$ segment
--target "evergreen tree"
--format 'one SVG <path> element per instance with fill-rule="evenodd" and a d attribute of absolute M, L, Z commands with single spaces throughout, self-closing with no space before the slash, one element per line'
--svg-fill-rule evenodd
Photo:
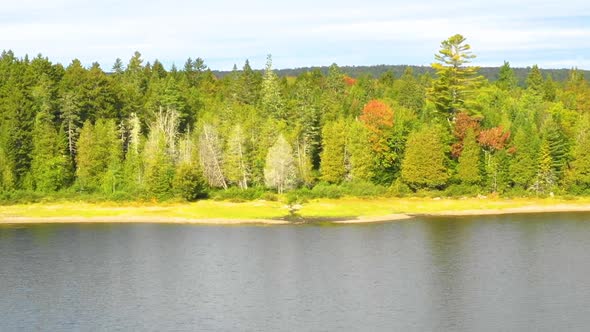
<path fill-rule="evenodd" d="M 358 121 L 354 121 L 348 125 L 348 136 L 347 151 L 350 155 L 348 159 L 350 164 L 348 176 L 351 180 L 370 181 L 374 175 L 374 156 L 369 148 L 370 144 L 370 131 Z"/>
<path fill-rule="evenodd" d="M 43 192 L 51 192 L 56 191 L 65 186 L 68 178 L 68 159 L 61 147 L 61 141 L 58 133 L 55 129 L 49 114 L 43 111 L 37 115 L 33 135 L 33 148 L 32 155 L 31 172 L 35 185 L 36 190 Z"/>
<path fill-rule="evenodd" d="M 10 160 L 0 144 L 0 193 L 4 192 L 9 191 L 15 188 L 15 182 L 13 172 L 13 167 Z"/>
<path fill-rule="evenodd" d="M 547 101 L 551 102 L 555 101 L 557 94 L 557 88 L 556 84 L 553 80 L 552 76 L 549 74 L 544 82 L 543 87 L 543 96 L 545 101 Z"/>
<path fill-rule="evenodd" d="M 61 107 L 62 107 L 61 116 L 62 123 L 67 137 L 67 141 L 68 149 L 70 160 L 74 160 L 76 156 L 76 151 L 77 141 L 80 133 L 81 127 L 80 109 L 75 95 L 71 93 L 66 93 L 63 97 Z"/>
<path fill-rule="evenodd" d="M 556 181 L 562 179 L 570 157 L 570 143 L 568 138 L 561 125 L 550 117 L 549 120 L 545 123 L 543 132 L 545 140 L 547 141 L 552 162 L 551 168 Z"/>
<path fill-rule="evenodd" d="M 120 168 L 121 148 L 116 126 L 113 120 L 106 120 L 100 119 L 94 126 L 90 121 L 86 121 L 83 126 L 78 140 L 76 160 L 77 168 L 76 172 L 78 184 L 82 190 L 86 190 L 95 191 L 101 188 L 107 193 L 111 193 L 117 190 L 121 181 Z"/>
<path fill-rule="evenodd" d="M 199 198 L 206 196 L 206 183 L 202 176 L 202 172 L 198 169 L 197 165 L 194 165 L 186 163 L 180 163 L 176 168 L 173 184 L 174 189 L 177 195 L 188 201 L 193 201 Z"/>
<path fill-rule="evenodd" d="M 255 105 L 258 100 L 259 91 L 260 87 L 260 78 L 257 73 L 254 72 L 251 67 L 247 59 L 242 69 L 240 84 L 240 88 L 238 92 L 238 97 L 240 102 L 246 104 L 251 105 Z"/>
<path fill-rule="evenodd" d="M 536 181 L 533 186 L 533 190 L 539 193 L 545 193 L 551 190 L 555 184 L 555 175 L 552 168 L 553 162 L 550 151 L 549 143 L 545 138 L 541 143 L 540 147 L 538 163 L 537 177 Z"/>
<path fill-rule="evenodd" d="M 576 193 L 587 193 L 590 188 L 590 149 L 588 148 L 590 145 L 590 118 L 586 115 L 580 122 L 577 134 L 576 135 L 572 151 L 572 161 L 567 174 L 567 181 L 571 189 Z"/>
<path fill-rule="evenodd" d="M 527 89 L 537 95 L 544 96 L 544 81 L 543 76 L 540 70 L 536 64 L 531 69 L 526 79 Z"/>
<path fill-rule="evenodd" d="M 405 154 L 401 168 L 401 175 L 403 180 L 415 188 L 436 188 L 445 185 L 449 177 L 449 173 L 446 167 L 446 153 L 439 129 L 435 127 L 425 127 L 411 133 L 408 138 Z"/>
<path fill-rule="evenodd" d="M 86 190 L 91 190 L 98 186 L 98 178 L 97 174 L 100 170 L 98 164 L 102 162 L 101 159 L 97 161 L 97 157 L 94 152 L 96 145 L 94 125 L 90 121 L 86 121 L 81 130 L 80 135 L 77 141 L 76 148 L 78 152 L 76 156 L 76 163 L 77 167 L 76 172 L 77 181 L 81 189 Z"/>
<path fill-rule="evenodd" d="M 198 164 L 198 160 L 196 157 L 196 148 L 190 133 L 187 132 L 179 143 L 179 156 L 173 183 L 174 190 L 177 196 L 179 196 L 188 201 L 192 201 L 207 196 L 206 183 Z"/>
<path fill-rule="evenodd" d="M 262 82 L 261 91 L 262 98 L 261 99 L 261 106 L 266 115 L 281 120 L 286 120 L 286 113 L 280 89 L 278 76 L 274 72 L 272 69 L 272 58 L 270 54 L 268 54 L 264 77 Z"/>
<path fill-rule="evenodd" d="M 395 81 L 393 85 L 392 94 L 393 99 L 397 101 L 399 105 L 414 111 L 419 111 L 424 107 L 426 90 L 414 76 L 412 67 L 407 67 L 400 79 Z"/>
<path fill-rule="evenodd" d="M 514 155 L 509 166 L 510 177 L 515 185 L 523 189 L 529 189 L 534 183 L 537 174 L 538 166 L 538 139 L 532 130 L 527 128 L 522 128 L 516 132 L 513 143 Z"/>
<path fill-rule="evenodd" d="M 436 62 L 431 65 L 437 74 L 437 78 L 433 83 L 432 87 L 429 92 L 431 98 L 438 110 L 443 113 L 454 119 L 456 113 L 462 111 L 471 111 L 465 107 L 468 98 L 481 83 L 482 77 L 477 75 L 478 67 L 464 66 L 472 61 L 476 57 L 470 50 L 471 48 L 469 44 L 465 44 L 465 39 L 461 34 L 457 34 L 442 42 L 439 52 L 435 57 Z"/>
<path fill-rule="evenodd" d="M 500 67 L 498 77 L 496 84 L 500 89 L 507 91 L 514 90 L 517 86 L 517 79 L 515 74 L 508 61 L 504 61 L 504 64 Z"/>
<path fill-rule="evenodd" d="M 112 72 L 116 74 L 122 74 L 124 71 L 124 66 L 121 59 L 120 58 L 116 58 L 112 68 Z"/>
<path fill-rule="evenodd" d="M 149 135 L 143 151 L 145 184 L 147 194 L 155 198 L 162 200 L 169 198 L 172 194 L 172 183 L 175 175 L 173 160 L 167 147 L 165 134 L 160 130 L 152 130 Z"/>
<path fill-rule="evenodd" d="M 459 162 L 457 166 L 457 177 L 461 183 L 472 185 L 477 184 L 481 181 L 480 161 L 481 159 L 481 150 L 476 141 L 476 138 L 473 129 L 469 129 L 465 135 L 463 149 L 459 158 Z"/>
<path fill-rule="evenodd" d="M 331 183 L 339 183 L 344 180 L 349 162 L 347 157 L 346 136 L 347 129 L 346 124 L 342 119 L 338 121 L 329 123 L 324 126 L 322 135 L 323 137 L 323 150 L 321 154 L 321 180 Z"/>

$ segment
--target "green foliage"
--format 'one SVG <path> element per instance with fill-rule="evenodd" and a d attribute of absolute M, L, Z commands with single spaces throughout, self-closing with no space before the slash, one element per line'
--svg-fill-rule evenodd
<path fill-rule="evenodd" d="M 442 141 L 441 130 L 436 127 L 425 127 L 411 133 L 408 138 L 405 156 L 402 163 L 401 175 L 403 180 L 414 188 L 437 188 L 445 185 L 449 177 L 449 173 L 446 167 L 447 160 L 446 153 L 446 148 Z"/>
<path fill-rule="evenodd" d="M 590 191 L 590 118 L 586 115 L 580 123 L 577 134 L 575 138 L 572 154 L 572 160 L 571 165 L 566 177 L 567 178 L 567 182 L 574 193 L 584 193 Z"/>
<path fill-rule="evenodd" d="M 547 193 L 553 188 L 556 183 L 555 175 L 552 167 L 553 161 L 550 151 L 549 143 L 545 138 L 541 143 L 540 147 L 538 163 L 537 177 L 536 181 L 533 186 L 534 191 L 538 193 Z"/>
<path fill-rule="evenodd" d="M 13 172 L 13 167 L 10 160 L 0 145 L 0 192 L 8 192 L 15 188 L 15 184 Z"/>
<path fill-rule="evenodd" d="M 402 181 L 401 178 L 397 178 L 392 184 L 388 190 L 389 194 L 395 197 L 404 197 L 409 195 L 413 192 L 412 191 L 409 186 Z"/>
<path fill-rule="evenodd" d="M 278 76 L 272 71 L 272 60 L 271 55 L 268 54 L 265 72 L 261 87 L 261 106 L 263 111 L 269 116 L 275 117 L 277 119 L 286 119 L 286 113 L 279 85 Z"/>
<path fill-rule="evenodd" d="M 304 188 L 293 190 L 288 193 L 288 197 L 297 198 L 292 200 L 299 202 L 310 199 L 327 198 L 334 199 L 347 196 L 352 197 L 377 197 L 385 195 L 388 191 L 386 187 L 374 184 L 370 182 L 362 181 L 352 181 L 348 182 L 345 182 L 341 184 L 331 184 L 322 182 L 310 189 L 308 188 Z"/>
<path fill-rule="evenodd" d="M 188 201 L 193 201 L 197 199 L 207 197 L 206 183 L 202 176 L 202 172 L 195 167 L 195 166 L 188 163 L 181 163 L 176 169 L 173 181 L 173 188 L 176 195 Z"/>
<path fill-rule="evenodd" d="M 359 121 L 354 121 L 348 125 L 348 147 L 346 152 L 349 153 L 350 171 L 349 178 L 353 180 L 364 181 L 369 181 L 373 178 L 374 156 L 370 148 L 370 134 L 366 127 L 364 127 Z"/>
<path fill-rule="evenodd" d="M 509 62 L 505 61 L 504 60 L 504 64 L 500 67 L 496 84 L 500 89 L 509 91 L 515 89 L 517 85 L 517 79 L 515 75 L 514 71 L 510 66 Z"/>
<path fill-rule="evenodd" d="M 544 94 L 544 80 L 541 72 L 537 65 L 534 65 L 531 69 L 528 76 L 526 80 L 527 89 L 533 93 L 539 95 L 543 96 Z"/>
<path fill-rule="evenodd" d="M 394 82 L 391 93 L 391 97 L 398 102 L 399 105 L 406 108 L 414 111 L 418 111 L 422 109 L 425 103 L 426 92 L 425 89 L 415 77 L 411 67 L 407 67 L 402 76 Z"/>
<path fill-rule="evenodd" d="M 538 167 L 538 139 L 533 131 L 529 129 L 520 129 L 516 134 L 513 142 L 514 154 L 510 162 L 509 173 L 510 171 L 510 177 L 514 185 L 526 190 L 528 190 L 534 183 L 536 178 Z"/>
<path fill-rule="evenodd" d="M 37 115 L 33 137 L 33 148 L 32 155 L 31 172 L 36 190 L 43 192 L 51 192 L 59 190 L 66 185 L 70 177 L 70 173 L 68 159 L 65 153 L 66 149 L 62 146 L 62 142 L 47 113 L 42 112 Z"/>
<path fill-rule="evenodd" d="M 339 121 L 331 122 L 325 125 L 322 133 L 323 139 L 323 150 L 321 156 L 321 176 L 322 180 L 331 183 L 338 183 L 344 180 L 346 173 L 347 162 L 346 149 L 346 131 L 347 133 L 346 123 L 342 120 Z"/>
<path fill-rule="evenodd" d="M 469 44 L 465 44 L 465 39 L 461 34 L 457 34 L 442 42 L 439 53 L 435 55 L 436 63 L 432 63 L 432 68 L 436 71 L 437 77 L 429 91 L 431 99 L 439 111 L 453 118 L 458 111 L 471 111 L 465 107 L 468 98 L 481 83 L 482 77 L 477 75 L 478 67 L 463 66 L 476 57 L 470 50 L 471 48 Z"/>
<path fill-rule="evenodd" d="M 481 179 L 480 163 L 481 159 L 481 150 L 476 141 L 475 132 L 471 129 L 469 129 L 463 141 L 463 149 L 459 158 L 459 162 L 457 166 L 457 178 L 461 183 L 471 185 L 479 183 Z"/>
<path fill-rule="evenodd" d="M 205 195 L 204 180 L 214 191 L 213 196 L 231 200 L 278 199 L 276 194 L 261 189 L 265 184 L 279 192 L 288 190 L 295 201 L 319 197 L 366 196 L 387 194 L 398 196 L 410 195 L 467 196 L 492 192 L 507 195 L 590 194 L 589 124 L 586 115 L 590 109 L 590 86 L 582 70 L 543 70 L 539 68 L 511 68 L 507 61 L 501 68 L 479 68 L 468 65 L 475 56 L 461 34 L 443 41 L 432 67 L 402 66 L 346 67 L 332 66 L 297 70 L 273 70 L 270 55 L 265 70 L 251 69 L 249 62 L 227 74 L 210 71 L 201 58 L 188 59 L 182 68 L 165 68 L 159 60 L 147 62 L 136 51 L 126 65 L 118 58 L 111 73 L 105 73 L 97 63 L 86 67 L 75 59 L 66 68 L 43 57 L 18 59 L 10 50 L 0 54 L 0 195 L 8 200 L 36 200 L 80 197 L 92 201 L 183 198 L 190 201 Z M 483 81 L 478 73 L 485 75 L 493 84 Z"/>
<path fill-rule="evenodd" d="M 81 190 L 95 191 L 102 187 L 107 192 L 114 192 L 118 190 L 121 182 L 120 178 L 121 162 L 121 146 L 114 120 L 109 120 L 99 119 L 94 126 L 90 121 L 86 121 L 81 131 L 80 136 L 77 142 L 77 152 L 76 159 L 77 169 L 76 174 L 79 186 Z"/>
<path fill-rule="evenodd" d="M 444 196 L 449 197 L 473 197 L 481 194 L 482 189 L 478 185 L 468 184 L 454 184 L 446 188 L 444 192 Z"/>
<path fill-rule="evenodd" d="M 150 134 L 146 143 L 143 154 L 145 171 L 145 187 L 147 195 L 162 200 L 169 199 L 172 195 L 172 183 L 175 173 L 172 157 L 170 156 L 164 133 L 160 131 L 154 130 Z"/>

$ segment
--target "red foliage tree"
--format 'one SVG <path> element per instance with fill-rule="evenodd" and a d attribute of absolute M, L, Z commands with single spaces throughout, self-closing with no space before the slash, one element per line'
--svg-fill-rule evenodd
<path fill-rule="evenodd" d="M 479 119 L 470 116 L 465 112 L 461 112 L 457 114 L 453 130 L 453 134 L 456 138 L 457 142 L 452 145 L 451 150 L 452 155 L 457 158 L 461 155 L 463 148 L 463 141 L 469 129 L 472 129 L 477 137 L 480 132 L 480 126 Z"/>
<path fill-rule="evenodd" d="M 505 149 L 506 143 L 510 137 L 510 132 L 505 130 L 500 126 L 481 131 L 478 138 L 478 142 L 482 147 L 491 151 L 495 151 Z"/>

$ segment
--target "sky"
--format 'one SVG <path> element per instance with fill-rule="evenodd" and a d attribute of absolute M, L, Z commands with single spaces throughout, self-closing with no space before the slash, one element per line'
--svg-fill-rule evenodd
<path fill-rule="evenodd" d="M 240 68 L 248 58 L 253 68 L 262 68 L 267 54 L 272 54 L 274 68 L 290 68 L 336 64 L 341 65 L 430 65 L 442 41 L 457 33 L 464 35 L 477 57 L 472 63 L 481 66 L 500 66 L 505 59 L 514 67 L 526 67 L 536 64 L 543 68 L 571 68 L 590 69 L 590 0 L 529 0 L 459 1 L 415 0 L 411 1 L 349 0 L 246 1 L 240 0 L 195 1 L 171 0 L 164 1 L 136 0 L 19 0 L 0 3 L 0 49 L 13 50 L 17 56 L 42 54 L 51 60 L 66 65 L 77 57 L 85 66 L 97 61 L 106 70 L 110 69 L 115 59 L 120 57 L 124 63 L 138 50 L 146 61 L 160 60 L 166 67 L 182 67 L 187 58 L 203 57 L 207 66 L 215 70 L 230 70 L 235 63 Z"/>

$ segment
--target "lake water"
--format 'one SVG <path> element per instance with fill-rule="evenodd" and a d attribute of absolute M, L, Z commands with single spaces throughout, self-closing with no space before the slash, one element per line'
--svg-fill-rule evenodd
<path fill-rule="evenodd" d="M 590 327 L 590 213 L 417 219 L 370 225 L 314 226 L 211 226 L 143 224 L 33 225 L 0 226 L 0 331 L 109 331 L 122 330 L 145 331 L 532 331 L 588 331 Z"/>

